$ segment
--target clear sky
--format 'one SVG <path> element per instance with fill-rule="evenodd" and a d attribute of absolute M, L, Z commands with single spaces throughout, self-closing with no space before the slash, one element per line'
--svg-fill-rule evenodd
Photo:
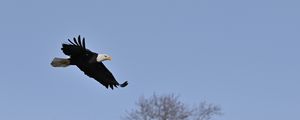
<path fill-rule="evenodd" d="M 246 1 L 236 0 L 100 0 L 0 0 L 0 32 L 1 42 L 0 52 L 1 56 L 0 71 L 0 120 L 119 120 L 126 114 L 126 110 L 134 108 L 134 104 L 141 95 L 149 96 L 154 93 L 161 94 L 174 93 L 180 95 L 181 100 L 191 105 L 204 101 L 222 106 L 224 115 L 215 119 L 222 120 L 299 120 L 300 98 L 300 62 L 299 52 L 300 48 L 300 13 L 299 0 L 250 0 Z M 95 52 L 111 54 L 113 61 L 104 62 L 120 82 L 129 81 L 128 87 L 114 90 L 109 90 L 86 76 L 77 67 L 59 68 L 51 68 L 50 63 L 54 57 L 65 57 L 60 49 L 62 43 L 79 34 L 86 38 L 86 46 Z"/>

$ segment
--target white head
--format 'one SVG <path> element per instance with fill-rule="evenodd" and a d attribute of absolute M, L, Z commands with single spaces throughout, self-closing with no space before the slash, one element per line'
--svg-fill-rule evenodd
<path fill-rule="evenodd" d="M 112 58 L 112 57 L 106 54 L 98 54 L 98 55 L 96 59 L 97 62 L 101 62 L 106 60 L 110 60 L 111 62 Z"/>

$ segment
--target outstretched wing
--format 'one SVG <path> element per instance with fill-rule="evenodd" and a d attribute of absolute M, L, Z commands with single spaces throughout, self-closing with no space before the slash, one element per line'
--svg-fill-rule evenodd
<path fill-rule="evenodd" d="M 77 39 L 77 41 L 75 37 L 73 38 L 73 42 L 69 39 L 67 40 L 71 43 L 67 44 L 62 44 L 62 48 L 61 49 L 65 55 L 72 56 L 81 56 L 88 52 L 92 52 L 90 50 L 86 49 L 85 44 L 85 38 L 84 38 L 81 40 L 80 34 Z"/>
<path fill-rule="evenodd" d="M 98 63 L 93 63 L 86 65 L 77 65 L 79 68 L 81 70 L 88 76 L 95 79 L 97 81 L 107 88 L 110 87 L 112 89 L 114 89 L 114 87 L 118 87 L 119 86 L 124 87 L 128 84 L 127 81 L 122 84 L 119 84 L 116 80 L 113 75 L 105 66 L 102 62 Z"/>

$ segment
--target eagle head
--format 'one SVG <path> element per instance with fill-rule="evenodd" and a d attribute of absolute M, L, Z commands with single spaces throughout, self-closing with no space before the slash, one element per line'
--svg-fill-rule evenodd
<path fill-rule="evenodd" d="M 97 62 L 101 62 L 106 60 L 110 60 L 111 62 L 112 58 L 112 57 L 106 54 L 98 54 L 96 60 Z"/>

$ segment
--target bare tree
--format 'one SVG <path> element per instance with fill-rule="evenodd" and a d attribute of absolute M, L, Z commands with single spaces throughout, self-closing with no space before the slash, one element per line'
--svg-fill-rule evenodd
<path fill-rule="evenodd" d="M 209 104 L 205 102 L 201 102 L 200 104 L 192 109 L 192 114 L 194 114 L 190 117 L 192 117 L 192 120 L 210 120 L 213 116 L 218 115 L 222 115 L 221 108 L 218 106 L 213 104 Z"/>
<path fill-rule="evenodd" d="M 127 113 L 127 115 L 123 118 L 126 120 L 207 120 L 211 119 L 212 116 L 221 114 L 221 110 L 220 107 L 212 104 L 208 104 L 204 102 L 201 103 L 197 106 L 190 108 L 185 104 L 183 102 L 179 101 L 178 97 L 173 94 L 167 95 L 163 95 L 159 96 L 155 94 L 154 94 L 149 98 L 141 97 L 137 103 L 136 102 L 137 108 L 138 109 L 131 110 L 133 111 Z"/>

